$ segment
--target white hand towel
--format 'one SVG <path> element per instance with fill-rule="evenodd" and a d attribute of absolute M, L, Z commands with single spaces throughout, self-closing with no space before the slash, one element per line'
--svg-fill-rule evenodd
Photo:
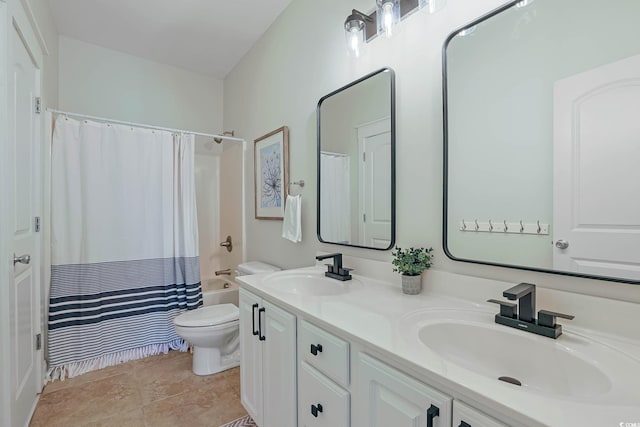
<path fill-rule="evenodd" d="M 301 216 L 302 199 L 301 195 L 296 195 L 294 196 L 288 195 L 286 200 L 285 211 L 283 221 L 283 228 L 282 237 L 295 243 L 302 241 Z"/>

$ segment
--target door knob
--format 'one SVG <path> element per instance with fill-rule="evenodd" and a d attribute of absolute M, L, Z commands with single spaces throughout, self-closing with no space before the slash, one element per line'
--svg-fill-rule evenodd
<path fill-rule="evenodd" d="M 558 240 L 555 244 L 556 247 L 560 249 L 567 249 L 569 246 L 569 242 L 568 242 L 564 240 Z"/>
<path fill-rule="evenodd" d="M 31 259 L 30 255 L 27 255 L 17 256 L 14 254 L 13 262 L 14 266 L 18 263 L 25 264 L 30 264 Z"/>

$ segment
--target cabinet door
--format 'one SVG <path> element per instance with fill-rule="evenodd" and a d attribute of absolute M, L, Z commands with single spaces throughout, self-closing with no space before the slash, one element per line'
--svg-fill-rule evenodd
<path fill-rule="evenodd" d="M 399 371 L 363 353 L 359 353 L 354 397 L 353 420 L 354 425 L 370 427 L 412 427 L 416 426 L 439 427 L 450 426 L 452 399 Z"/>
<path fill-rule="evenodd" d="M 318 371 L 305 362 L 301 360 L 299 375 L 299 427 L 349 427 L 349 406 L 350 404 L 349 393 L 334 383 Z"/>
<path fill-rule="evenodd" d="M 262 381 L 262 345 L 257 336 L 252 333 L 258 329 L 258 308 L 261 307 L 262 299 L 243 289 L 239 289 L 240 333 L 241 368 L 240 372 L 241 382 L 241 402 L 248 413 L 259 426 L 263 426 L 262 419 L 263 386 Z"/>
<path fill-rule="evenodd" d="M 453 427 L 507 427 L 506 425 L 471 407 L 457 400 L 453 404 Z"/>
<path fill-rule="evenodd" d="M 257 423 L 262 427 L 297 427 L 297 412 L 296 363 L 297 359 L 296 342 L 296 317 L 289 313 L 265 301 L 263 305 L 265 310 L 261 315 L 263 343 L 263 424 Z"/>

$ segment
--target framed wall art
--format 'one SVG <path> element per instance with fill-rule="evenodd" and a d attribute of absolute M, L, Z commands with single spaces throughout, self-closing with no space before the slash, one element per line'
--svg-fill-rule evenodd
<path fill-rule="evenodd" d="M 287 193 L 289 174 L 289 151 L 288 142 L 289 132 L 288 127 L 284 126 L 254 140 L 254 168 L 255 190 L 255 219 L 283 220 L 284 208 Z"/>

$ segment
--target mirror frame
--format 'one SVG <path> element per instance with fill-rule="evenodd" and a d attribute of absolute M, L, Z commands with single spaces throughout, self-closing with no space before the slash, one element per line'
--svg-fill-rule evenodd
<path fill-rule="evenodd" d="M 443 249 L 447 257 L 454 261 L 508 268 L 529 271 L 554 274 L 558 275 L 583 278 L 629 284 L 640 285 L 640 281 L 636 281 L 622 278 L 584 274 L 558 270 L 547 269 L 525 266 L 507 264 L 456 257 L 449 250 L 447 242 L 448 232 L 448 186 L 449 164 L 448 153 L 449 147 L 448 124 L 448 95 L 447 88 L 448 84 L 447 75 L 447 49 L 450 43 L 459 32 L 477 25 L 515 6 L 521 0 L 513 0 L 481 16 L 475 20 L 457 29 L 448 35 L 444 43 L 442 50 L 442 69 L 443 123 L 443 238 Z"/>
<path fill-rule="evenodd" d="M 394 70 L 389 67 L 384 67 L 366 75 L 339 88 L 320 98 L 316 107 L 317 127 L 317 203 L 316 209 L 317 233 L 318 240 L 322 243 L 382 251 L 387 251 L 393 249 L 395 245 L 396 233 L 396 97 L 395 74 Z M 326 99 L 379 74 L 384 72 L 389 73 L 390 80 L 391 142 L 391 166 L 390 170 L 391 186 L 391 233 L 389 246 L 385 248 L 378 248 L 374 247 L 341 243 L 326 241 L 322 239 L 320 227 L 321 223 L 320 218 L 320 199 L 321 183 L 320 179 L 321 161 L 321 105 Z"/>

